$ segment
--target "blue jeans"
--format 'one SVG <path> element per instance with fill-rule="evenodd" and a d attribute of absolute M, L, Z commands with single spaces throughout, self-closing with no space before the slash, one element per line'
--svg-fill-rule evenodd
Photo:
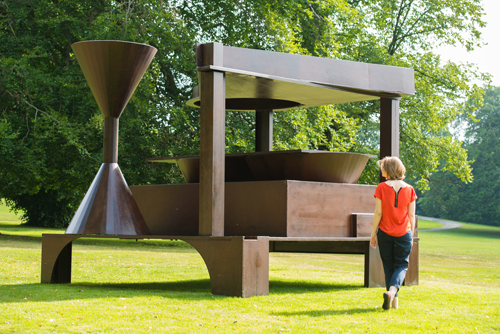
<path fill-rule="evenodd" d="M 389 290 L 390 286 L 395 286 L 398 290 L 395 296 L 397 297 L 400 288 L 403 283 L 408 267 L 409 261 L 409 257 L 412 247 L 412 236 L 411 231 L 402 236 L 398 237 L 391 236 L 379 229 L 377 235 L 380 254 L 382 261 L 385 275 L 386 289 Z"/>

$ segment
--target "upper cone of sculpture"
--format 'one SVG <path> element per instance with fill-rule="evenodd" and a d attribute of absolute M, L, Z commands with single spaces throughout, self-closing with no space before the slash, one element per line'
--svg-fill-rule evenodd
<path fill-rule="evenodd" d="M 75 43 L 71 46 L 87 81 L 100 109 L 105 117 L 119 117 L 130 99 L 157 51 L 157 49 L 148 45 L 129 42 L 117 41 L 86 41 Z"/>

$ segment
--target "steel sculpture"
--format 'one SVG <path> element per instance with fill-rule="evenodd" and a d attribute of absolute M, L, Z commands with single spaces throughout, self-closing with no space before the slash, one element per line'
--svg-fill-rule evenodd
<path fill-rule="evenodd" d="M 414 77 L 411 69 L 231 47 L 215 43 L 197 45 L 196 62 L 200 86 L 194 89 L 192 99 L 186 103 L 201 110 L 200 156 L 150 158 L 150 162 L 178 163 L 188 184 L 131 186 L 131 196 L 117 165 L 117 148 L 118 118 L 154 54 L 153 49 L 139 44 L 107 41 L 75 43 L 73 47 L 91 88 L 105 117 L 104 163 L 65 235 L 44 235 L 42 245 L 42 283 L 71 282 L 71 242 L 90 233 L 110 233 L 119 235 L 101 235 L 102 239 L 113 237 L 140 239 L 181 239 L 193 245 L 205 260 L 211 279 L 212 293 L 245 297 L 269 294 L 269 252 L 315 252 L 365 254 L 365 287 L 384 286 L 383 270 L 378 252 L 369 246 L 375 186 L 355 184 L 369 157 L 363 154 L 296 150 L 281 152 L 272 152 L 273 112 L 295 108 L 373 100 L 380 100 L 380 157 L 399 154 L 399 98 L 414 94 Z M 256 112 L 256 152 L 225 155 L 225 110 L 243 110 Z M 418 284 L 418 236 L 415 231 L 413 248 L 405 284 Z M 116 228 L 115 218 L 110 219 L 110 212 L 134 212 L 134 216 L 126 221 L 126 226 L 139 225 L 134 231 Z M 104 198 L 116 198 L 113 206 Z M 115 171 L 118 176 L 109 178 L 110 170 Z M 118 188 L 112 180 L 123 180 Z M 127 202 L 126 210 L 119 204 Z"/>
<path fill-rule="evenodd" d="M 104 117 L 104 130 L 103 163 L 66 231 L 67 234 L 104 234 L 127 235 L 149 235 L 149 230 L 120 170 L 118 163 L 118 130 L 119 118 L 158 49 L 147 45 L 120 41 L 86 41 L 72 44 L 72 48 L 99 107 Z"/>

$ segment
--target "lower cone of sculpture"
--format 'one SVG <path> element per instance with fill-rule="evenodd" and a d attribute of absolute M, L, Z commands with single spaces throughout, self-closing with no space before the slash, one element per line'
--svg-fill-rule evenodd
<path fill-rule="evenodd" d="M 100 168 L 70 224 L 66 231 L 66 234 L 102 234 L 125 235 L 146 235 L 150 233 L 139 209 L 132 195 L 117 163 L 103 163 Z"/>

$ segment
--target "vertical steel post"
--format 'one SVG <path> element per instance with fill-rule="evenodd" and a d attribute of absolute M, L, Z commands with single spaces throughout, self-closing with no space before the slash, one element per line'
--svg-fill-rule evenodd
<path fill-rule="evenodd" d="M 273 149 L 273 109 L 268 109 L 270 110 L 264 109 L 266 110 L 256 110 L 256 123 L 255 146 L 255 152 L 271 152 Z"/>
<path fill-rule="evenodd" d="M 103 146 L 103 163 L 118 163 L 118 142 L 119 122 L 119 118 L 111 117 L 106 117 L 104 120 L 104 131 L 103 137 L 104 135 Z"/>
<path fill-rule="evenodd" d="M 387 156 L 395 156 L 399 157 L 399 98 L 381 98 L 380 101 L 380 159 Z M 385 181 L 385 178 L 380 175 L 380 182 Z"/>
<path fill-rule="evenodd" d="M 225 177 L 225 73 L 203 69 L 200 74 L 200 96 L 201 100 L 200 139 L 200 179 L 199 236 L 224 236 L 224 199 Z M 216 43 L 203 45 L 197 56 L 202 58 L 202 65 L 222 65 L 223 49 L 222 44 Z"/>

